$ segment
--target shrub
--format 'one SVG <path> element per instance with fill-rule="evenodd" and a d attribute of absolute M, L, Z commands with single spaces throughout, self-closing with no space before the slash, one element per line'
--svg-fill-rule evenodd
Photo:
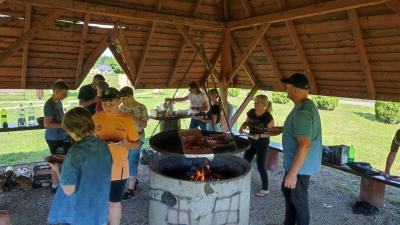
<path fill-rule="evenodd" d="M 378 121 L 389 124 L 396 124 L 400 123 L 400 103 L 383 101 L 376 101 L 375 104 L 375 116 Z"/>
<path fill-rule="evenodd" d="M 228 95 L 231 97 L 235 97 L 239 96 L 239 94 L 240 92 L 238 88 L 229 88 L 228 93 Z"/>
<path fill-rule="evenodd" d="M 312 99 L 313 101 L 316 105 L 318 109 L 323 110 L 333 111 L 337 106 L 339 101 L 339 99 L 338 97 L 322 96 L 312 96 Z"/>
<path fill-rule="evenodd" d="M 287 93 L 279 92 L 273 92 L 271 98 L 273 103 L 281 104 L 285 104 L 289 102 L 289 98 L 287 97 Z"/>

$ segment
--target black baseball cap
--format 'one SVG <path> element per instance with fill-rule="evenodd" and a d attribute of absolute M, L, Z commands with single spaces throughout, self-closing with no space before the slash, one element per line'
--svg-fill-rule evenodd
<path fill-rule="evenodd" d="M 106 88 L 102 91 L 101 96 L 101 100 L 104 101 L 110 101 L 114 99 L 120 98 L 120 94 L 118 90 L 116 88 L 110 87 L 108 88 Z"/>
<path fill-rule="evenodd" d="M 290 84 L 298 88 L 307 90 L 310 89 L 310 85 L 308 80 L 306 76 L 304 74 L 300 73 L 294 73 L 288 78 L 282 78 L 281 81 L 282 82 L 286 84 Z"/>

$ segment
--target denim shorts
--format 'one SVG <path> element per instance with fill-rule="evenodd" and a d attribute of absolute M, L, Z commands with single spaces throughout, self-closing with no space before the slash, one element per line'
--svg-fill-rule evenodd
<path fill-rule="evenodd" d="M 142 141 L 140 141 L 140 143 L 139 148 L 132 150 L 129 151 L 128 159 L 129 165 L 129 175 L 132 176 L 137 176 L 139 163 L 140 157 L 141 148 L 144 142 Z"/>

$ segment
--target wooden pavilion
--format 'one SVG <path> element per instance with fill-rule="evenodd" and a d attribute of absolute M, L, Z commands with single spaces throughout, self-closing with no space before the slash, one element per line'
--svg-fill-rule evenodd
<path fill-rule="evenodd" d="M 103 52 L 109 48 L 136 88 L 176 88 L 180 83 L 194 55 L 202 43 L 213 73 L 206 71 L 201 53 L 196 57 L 184 82 L 196 80 L 203 84 L 210 81 L 210 73 L 224 94 L 228 87 L 253 88 L 240 110 L 260 88 L 284 92 L 284 87 L 279 80 L 295 72 L 305 72 L 311 83 L 311 94 L 400 101 L 400 0 L 230 0 L 21 0 L 0 0 L 0 89 L 12 89 L 48 88 L 57 79 L 63 79 L 74 88 L 78 87 Z"/>

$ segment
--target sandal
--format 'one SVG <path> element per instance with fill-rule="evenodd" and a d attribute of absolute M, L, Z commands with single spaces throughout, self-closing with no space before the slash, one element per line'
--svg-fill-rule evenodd
<path fill-rule="evenodd" d="M 263 197 L 268 195 L 269 194 L 269 190 L 259 190 L 258 193 L 257 191 L 255 195 L 259 197 Z"/>

